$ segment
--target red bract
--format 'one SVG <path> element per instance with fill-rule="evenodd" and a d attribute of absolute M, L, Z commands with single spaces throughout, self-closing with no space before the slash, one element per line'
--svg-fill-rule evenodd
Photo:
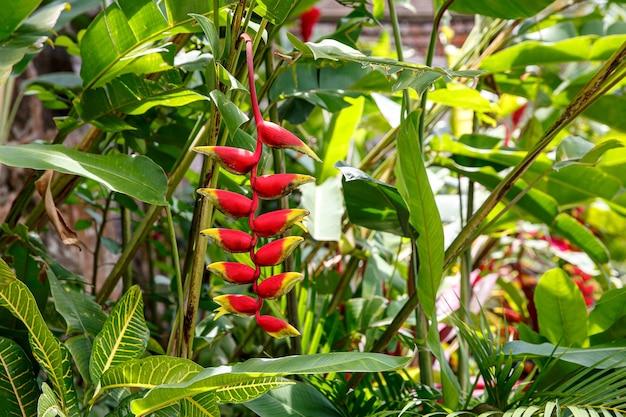
<path fill-rule="evenodd" d="M 204 196 L 219 210 L 223 213 L 237 218 L 246 217 L 252 212 L 252 200 L 242 195 L 232 192 L 223 190 L 207 188 L 197 189 L 198 193 Z"/>
<path fill-rule="evenodd" d="M 221 228 L 213 228 L 202 230 L 200 233 L 210 239 L 215 244 L 224 250 L 233 253 L 241 253 L 250 251 L 253 246 L 253 238 L 245 232 Z"/>
<path fill-rule="evenodd" d="M 257 315 L 256 318 L 257 324 L 270 335 L 275 338 L 292 337 L 299 336 L 300 334 L 297 329 L 292 326 L 286 322 L 277 318 L 270 316 L 265 315 L 261 316 Z"/>
<path fill-rule="evenodd" d="M 253 230 L 258 236 L 265 237 L 272 237 L 284 233 L 286 230 L 309 214 L 308 210 L 298 209 L 285 209 L 271 212 L 261 215 L 254 220 Z"/>
<path fill-rule="evenodd" d="M 224 146 L 203 146 L 199 147 L 195 147 L 193 151 L 217 158 L 223 168 L 232 173 L 240 175 L 246 174 L 250 172 L 252 168 L 258 161 L 253 152 L 248 151 L 243 149 Z"/>
<path fill-rule="evenodd" d="M 316 161 L 321 162 L 319 158 L 306 144 L 290 131 L 272 122 L 266 121 L 261 121 L 257 127 L 259 140 L 268 146 L 276 148 L 285 148 L 292 149 L 309 156 Z"/>
<path fill-rule="evenodd" d="M 257 309 L 257 300 L 252 297 L 241 295 L 222 295 L 220 296 L 214 297 L 214 301 L 221 305 L 215 310 L 217 313 L 214 319 L 216 319 L 224 315 L 229 313 L 241 316 L 250 316 L 255 314 Z"/>
<path fill-rule="evenodd" d="M 301 185 L 315 181 L 315 178 L 311 176 L 302 174 L 293 174 L 288 173 L 284 174 L 271 174 L 257 177 L 253 188 L 259 198 L 266 199 L 277 199 L 287 195 Z"/>
<path fill-rule="evenodd" d="M 207 270 L 219 276 L 226 281 L 237 284 L 249 284 L 256 280 L 255 269 L 243 264 L 235 262 L 214 262 L 207 266 Z"/>
<path fill-rule="evenodd" d="M 286 272 L 268 278 L 259 284 L 256 293 L 261 297 L 267 299 L 279 298 L 289 292 L 295 285 L 295 284 L 303 279 L 303 275 L 301 273 L 291 272 Z"/>
<path fill-rule="evenodd" d="M 302 237 L 290 236 L 269 243 L 263 246 L 254 254 L 253 261 L 260 266 L 271 266 L 276 265 L 284 261 L 304 239 Z"/>

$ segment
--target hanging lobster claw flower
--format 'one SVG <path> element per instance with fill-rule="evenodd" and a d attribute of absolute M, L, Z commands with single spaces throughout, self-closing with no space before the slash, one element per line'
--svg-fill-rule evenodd
<path fill-rule="evenodd" d="M 214 310 L 218 313 L 216 315 L 213 320 L 216 320 L 223 315 L 231 313 L 240 316 L 251 316 L 255 314 L 257 309 L 257 300 L 251 296 L 227 294 L 215 297 L 213 300 L 221 306 Z"/>
<path fill-rule="evenodd" d="M 295 272 L 285 272 L 268 278 L 259 284 L 256 291 L 256 294 L 265 299 L 272 299 L 281 297 L 290 291 L 295 285 L 295 284 L 303 279 L 303 274 Z"/>
<path fill-rule="evenodd" d="M 288 323 L 284 321 L 274 317 L 265 315 L 261 316 L 257 315 L 256 318 L 257 324 L 266 332 L 271 336 L 275 338 L 293 337 L 300 336 L 300 332 Z"/>
<path fill-rule="evenodd" d="M 223 168 L 234 174 L 242 175 L 250 172 L 252 168 L 258 161 L 253 152 L 239 148 L 223 146 L 202 146 L 194 148 L 194 151 L 207 155 L 211 157 L 217 158 Z"/>
<path fill-rule="evenodd" d="M 211 240 L 215 244 L 224 250 L 233 253 L 239 253 L 248 252 L 253 246 L 253 238 L 245 232 L 223 228 L 211 228 L 200 231 L 200 233 Z"/>
<path fill-rule="evenodd" d="M 307 145 L 294 134 L 278 124 L 264 120 L 257 125 L 257 133 L 260 140 L 268 146 L 276 148 L 287 148 L 292 149 L 307 155 L 316 161 L 321 162 L 321 160 Z"/>
<path fill-rule="evenodd" d="M 254 190 L 261 199 L 277 199 L 287 195 L 292 191 L 301 185 L 315 181 L 314 177 L 308 175 L 300 174 L 284 173 L 286 174 L 275 174 L 265 175 L 257 177 L 254 186 Z"/>
<path fill-rule="evenodd" d="M 284 238 L 278 239 L 263 246 L 254 254 L 253 261 L 260 266 L 272 266 L 283 262 L 304 239 L 302 237 L 294 236 L 290 236 Z"/>
<path fill-rule="evenodd" d="M 240 194 L 233 192 L 218 189 L 206 188 L 202 188 L 197 190 L 198 193 L 205 197 L 221 212 L 232 217 L 238 218 L 250 216 L 249 215 L 252 209 L 252 200 Z"/>
<path fill-rule="evenodd" d="M 266 213 L 261 215 L 254 220 L 253 227 L 253 231 L 258 235 L 262 237 L 271 237 L 283 233 L 293 225 L 309 214 L 308 210 L 298 209 L 285 209 Z"/>
<path fill-rule="evenodd" d="M 215 274 L 224 280 L 231 283 L 238 284 L 247 284 L 251 283 L 256 279 L 255 274 L 255 269 L 249 266 L 236 262 L 215 262 L 208 265 L 206 269 L 210 272 Z"/>

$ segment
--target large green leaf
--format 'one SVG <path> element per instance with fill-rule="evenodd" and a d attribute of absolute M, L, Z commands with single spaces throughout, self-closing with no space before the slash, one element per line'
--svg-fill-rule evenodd
<path fill-rule="evenodd" d="M 521 1 L 517 0 L 457 0 L 451 3 L 450 10 L 460 13 L 471 14 L 477 14 L 505 19 L 515 19 L 531 17 L 535 15 L 542 10 L 554 2 L 554 0 L 525 0 Z"/>
<path fill-rule="evenodd" d="M 151 0 L 121 0 L 112 3 L 97 16 L 88 28 L 80 43 L 80 48 L 82 61 L 81 74 L 84 84 L 88 88 L 99 86 L 123 73 L 131 73 L 142 74 L 161 71 L 173 65 L 173 56 L 170 48 L 154 46 L 153 42 L 175 33 L 193 31 L 200 31 L 199 25 L 193 25 L 195 19 L 187 14 L 194 13 L 211 17 L 214 2 L 197 0 L 189 1 L 165 1 L 165 17 L 157 4 Z M 233 1 L 221 0 L 220 7 Z"/>
<path fill-rule="evenodd" d="M 626 316 L 626 305 L 624 302 L 626 295 L 626 288 L 611 289 L 603 294 L 594 307 L 589 316 L 589 334 L 592 335 L 604 332 L 616 325 L 622 325 L 619 327 L 623 328 L 623 324 L 619 321 Z"/>
<path fill-rule="evenodd" d="M 63 317 L 67 325 L 67 333 L 80 333 L 93 336 L 99 333 L 107 317 L 100 305 L 83 293 L 71 288 L 68 284 L 61 284 L 58 279 L 52 267 L 46 270 L 52 296 L 56 309 Z"/>
<path fill-rule="evenodd" d="M 176 384 L 165 385 L 156 387 L 150 390 L 144 398 L 135 400 L 131 403 L 131 410 L 136 414 L 142 415 L 155 411 L 180 400 L 181 405 L 199 395 L 210 395 L 204 399 L 209 407 L 214 399 L 217 402 L 243 402 L 254 399 L 272 389 L 294 383 L 279 376 L 264 376 L 254 373 L 235 373 L 227 372 L 227 367 L 215 369 L 217 373 L 198 380 L 194 377 L 187 381 Z"/>
<path fill-rule="evenodd" d="M 114 389 L 124 387 L 149 388 L 164 384 L 175 383 L 187 380 L 204 369 L 201 366 L 190 360 L 167 356 L 150 356 L 145 358 L 130 360 L 111 367 L 107 371 L 103 373 L 100 381 L 102 390 Z"/>
<path fill-rule="evenodd" d="M 256 4 L 255 12 L 275 25 L 280 25 L 289 15 L 292 10 L 299 1 L 295 0 L 258 0 Z"/>
<path fill-rule="evenodd" d="M 90 365 L 90 375 L 94 384 L 99 386 L 102 374 L 111 367 L 139 357 L 145 352 L 150 334 L 143 313 L 143 299 L 141 291 L 138 286 L 132 286 L 117 303 L 111 312 L 101 331 L 95 338 Z"/>
<path fill-rule="evenodd" d="M 332 61 L 348 61 L 357 62 L 370 65 L 377 65 L 391 74 L 397 73 L 399 69 L 407 69 L 410 73 L 407 80 L 402 80 L 398 86 L 394 86 L 394 91 L 409 87 L 413 83 L 411 77 L 422 77 L 428 72 L 440 75 L 437 77 L 428 76 L 428 85 L 432 84 L 437 79 L 441 77 L 464 77 L 471 78 L 479 75 L 484 71 L 472 70 L 463 70 L 457 71 L 440 68 L 432 68 L 425 65 L 402 61 L 365 55 L 360 51 L 350 46 L 333 39 L 325 39 L 317 43 L 311 42 L 304 43 L 290 33 L 287 33 L 287 37 L 294 47 L 300 51 L 304 57 L 311 57 L 316 60 L 321 59 Z"/>
<path fill-rule="evenodd" d="M 180 107 L 193 102 L 203 100 L 208 100 L 208 97 L 181 86 L 182 82 L 179 78 L 172 76 L 170 80 L 161 79 L 157 82 L 149 80 L 134 74 L 124 74 L 112 80 L 102 87 L 86 90 L 80 99 L 74 101 L 75 108 L 84 122 L 93 122 L 107 116 L 111 118 L 113 114 L 120 113 L 135 115 L 142 114 L 154 106 Z M 102 127 L 106 128 L 106 122 Z"/>
<path fill-rule="evenodd" d="M 417 286 L 420 302 L 425 312 L 429 317 L 434 313 L 436 297 L 443 274 L 444 250 L 444 239 L 442 222 L 430 184 L 420 148 L 416 129 L 418 113 L 412 113 L 401 125 L 397 141 L 397 150 L 396 175 L 398 179 L 398 190 L 406 202 L 410 212 L 409 221 L 419 235 L 417 246 L 420 264 L 417 279 Z"/>
<path fill-rule="evenodd" d="M 313 417 L 341 417 L 343 415 L 332 402 L 315 388 L 307 383 L 297 382 L 295 384 L 289 385 L 273 390 L 262 396 L 246 403 L 245 406 L 261 417 L 290 416 Z"/>
<path fill-rule="evenodd" d="M 33 355 L 45 372 L 63 412 L 69 417 L 79 416 L 78 402 L 73 383 L 71 368 L 71 359 L 68 351 L 51 332 L 41 314 L 34 299 L 27 286 L 17 279 L 4 260 L 0 259 L 0 306 L 7 308 L 11 313 L 23 323 L 29 334 L 29 341 Z"/>
<path fill-rule="evenodd" d="M 318 183 L 321 184 L 329 178 L 337 175 L 336 163 L 346 159 L 355 132 L 361 121 L 365 101 L 363 96 L 355 99 L 348 99 L 352 105 L 334 114 L 330 126 L 326 143 L 325 153 L 322 159 L 323 163 L 318 178 Z"/>
<path fill-rule="evenodd" d="M 540 334 L 546 337 L 551 343 L 570 347 L 582 347 L 588 343 L 587 319 L 588 320 L 586 306 L 581 291 L 565 271 L 559 268 L 548 270 L 540 279 L 535 290 L 534 300 L 536 307 Z"/>
<path fill-rule="evenodd" d="M 0 402 L 3 413 L 8 417 L 18 416 L 23 417 L 27 417 L 34 416 L 37 411 L 37 399 L 39 395 L 39 389 L 33 373 L 32 367 L 29 359 L 19 345 L 12 340 L 0 337 Z"/>
<path fill-rule="evenodd" d="M 504 344 L 503 351 L 511 354 L 517 359 L 523 360 L 537 358 L 557 358 L 563 361 L 572 363 L 586 367 L 592 367 L 602 369 L 621 367 L 626 366 L 626 349 L 621 346 L 617 347 L 613 346 L 604 347 L 600 346 L 596 347 L 580 348 L 568 348 L 557 346 L 551 343 L 533 344 L 523 341 L 512 341 Z"/>
<path fill-rule="evenodd" d="M 557 64 L 571 62 L 606 60 L 626 41 L 626 35 L 615 35 L 599 37 L 595 34 L 571 38 L 554 43 L 534 41 L 526 41 L 505 49 L 486 58 L 481 62 L 481 69 L 493 72 L 507 71 L 516 68 L 523 68 L 529 65 Z"/>
<path fill-rule="evenodd" d="M 82 334 L 83 335 L 78 335 L 65 340 L 64 344 L 69 351 L 80 374 L 87 383 L 91 384 L 91 379 L 89 371 L 90 359 L 93 346 L 93 337 Z"/>
<path fill-rule="evenodd" d="M 28 17 L 27 17 L 39 4 L 42 0 L 25 0 L 23 1 L 13 1 L 3 4 L 2 19 L 0 19 L 0 88 L 5 83 L 11 73 L 13 66 L 22 60 L 26 54 L 41 47 L 42 43 L 52 31 L 59 16 L 65 8 L 65 4 L 52 4 L 41 8 Z"/>
<path fill-rule="evenodd" d="M 24 1 L 7 2 L 3 8 L 3 18 L 0 22 L 0 41 L 9 37 L 31 13 L 35 10 L 42 0 L 22 0 Z"/>
<path fill-rule="evenodd" d="M 219 399 L 225 401 L 232 401 L 237 398 L 243 401 L 250 400 L 271 388 L 293 383 L 279 377 L 284 375 L 337 372 L 374 372 L 391 371 L 407 365 L 413 358 L 396 357 L 373 353 L 347 352 L 299 356 L 291 356 L 274 359 L 253 359 L 231 366 L 224 366 L 216 368 L 208 368 L 189 379 L 179 383 L 158 386 L 149 391 L 143 399 L 134 400 L 130 406 L 135 414 L 144 414 L 181 400 L 191 397 L 200 393 L 215 391 Z M 226 392 L 225 397 L 220 397 L 222 391 Z"/>
<path fill-rule="evenodd" d="M 42 385 L 42 393 L 38 400 L 37 407 L 37 417 L 66 417 L 67 415 L 62 411 L 62 407 L 58 401 L 53 391 L 48 384 L 44 383 Z"/>
<path fill-rule="evenodd" d="M 387 232 L 406 237 L 412 236 L 412 227 L 409 223 L 409 211 L 404 201 L 396 188 L 372 178 L 359 169 L 347 166 L 344 162 L 338 162 L 337 167 L 343 175 L 343 192 L 349 218 L 352 223 L 374 230 Z"/>
<path fill-rule="evenodd" d="M 180 415 L 192 417 L 220 417 L 219 407 L 215 397 L 216 397 L 215 393 L 211 391 L 199 394 L 198 394 L 186 399 L 181 400 L 180 405 Z"/>
<path fill-rule="evenodd" d="M 129 195 L 140 200 L 151 204 L 164 205 L 167 186 L 167 180 L 162 169 L 147 157 L 118 154 L 102 155 L 85 153 L 68 148 L 62 145 L 31 144 L 12 146 L 0 146 L 0 163 L 16 167 L 30 168 L 40 170 L 55 170 L 62 173 L 82 176 L 96 181 L 115 191 Z"/>

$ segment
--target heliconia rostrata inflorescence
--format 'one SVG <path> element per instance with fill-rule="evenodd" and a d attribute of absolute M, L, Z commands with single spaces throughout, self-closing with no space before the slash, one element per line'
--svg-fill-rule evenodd
<path fill-rule="evenodd" d="M 251 233 L 223 228 L 212 228 L 201 231 L 212 243 L 231 253 L 249 253 L 254 267 L 234 262 L 213 262 L 206 269 L 229 283 L 251 285 L 255 296 L 241 295 L 223 295 L 213 298 L 219 305 L 215 319 L 229 313 L 241 316 L 254 316 L 258 325 L 270 335 L 277 338 L 299 336 L 298 330 L 283 320 L 267 315 L 261 315 L 263 300 L 277 298 L 289 292 L 304 276 L 296 272 L 284 272 L 261 280 L 261 267 L 278 265 L 284 261 L 302 241 L 301 237 L 291 236 L 275 239 L 257 249 L 258 238 L 275 238 L 303 219 L 309 212 L 301 209 L 284 209 L 256 215 L 259 199 L 277 199 L 285 196 L 302 184 L 315 181 L 314 177 L 298 174 L 285 174 L 257 175 L 264 145 L 274 148 L 296 150 L 320 162 L 316 154 L 295 135 L 277 124 L 264 120 L 259 109 L 254 81 L 252 46 L 252 40 L 246 33 L 241 36 L 245 42 L 251 101 L 257 133 L 256 148 L 254 152 L 226 146 L 196 146 L 195 151 L 213 157 L 225 170 L 238 175 L 250 174 L 250 183 L 252 190 L 252 198 L 228 191 L 208 188 L 199 189 L 198 193 L 205 197 L 221 212 L 235 218 L 247 217 Z"/>

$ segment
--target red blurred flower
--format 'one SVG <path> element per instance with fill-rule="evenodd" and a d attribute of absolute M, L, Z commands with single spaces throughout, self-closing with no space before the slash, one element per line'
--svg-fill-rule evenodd
<path fill-rule="evenodd" d="M 302 38 L 304 42 L 308 42 L 312 36 L 313 30 L 319 19 L 321 15 L 320 9 L 316 7 L 312 7 L 312 8 L 303 13 L 300 17 L 300 25 Z"/>

